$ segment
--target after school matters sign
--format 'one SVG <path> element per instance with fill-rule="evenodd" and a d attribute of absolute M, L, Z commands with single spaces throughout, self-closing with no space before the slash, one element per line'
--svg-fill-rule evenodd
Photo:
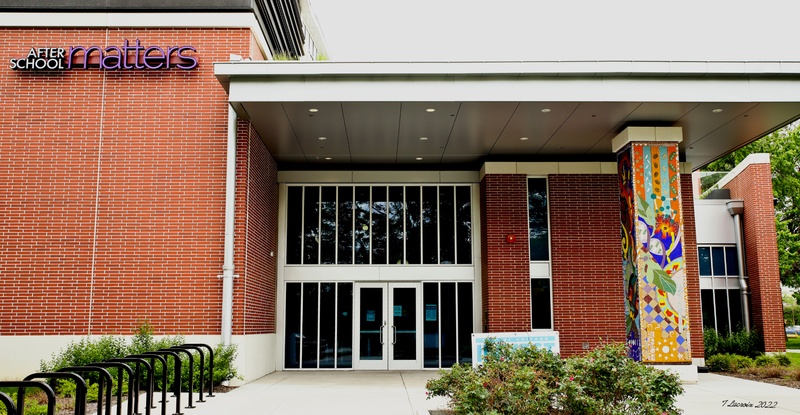
<path fill-rule="evenodd" d="M 195 55 L 196 49 L 190 45 L 162 47 L 158 46 L 143 46 L 138 38 L 133 44 L 126 39 L 121 46 L 108 46 L 104 48 L 97 46 L 41 47 L 31 47 L 27 56 L 10 60 L 12 70 L 35 71 L 53 71 L 97 69 L 106 70 L 152 70 L 171 69 L 192 70 L 198 66 L 198 61 Z"/>

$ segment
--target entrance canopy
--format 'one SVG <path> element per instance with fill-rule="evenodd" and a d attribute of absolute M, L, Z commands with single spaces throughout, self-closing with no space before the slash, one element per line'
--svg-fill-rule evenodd
<path fill-rule="evenodd" d="M 248 118 L 281 168 L 351 168 L 360 165 L 381 165 L 387 168 L 456 168 L 491 161 L 600 161 L 614 159 L 610 141 L 627 126 L 676 126 L 682 128 L 681 158 L 696 168 L 800 118 L 800 62 L 746 62 L 588 61 L 556 62 L 439 62 L 393 63 L 244 61 L 215 64 L 215 73 L 240 117 Z"/>

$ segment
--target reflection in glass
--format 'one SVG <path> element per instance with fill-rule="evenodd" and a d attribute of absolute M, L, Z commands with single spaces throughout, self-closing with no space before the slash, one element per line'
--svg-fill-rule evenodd
<path fill-rule="evenodd" d="M 738 255 L 735 247 L 729 246 L 724 248 L 726 261 L 726 272 L 728 276 L 739 276 L 738 259 Z"/>
<path fill-rule="evenodd" d="M 403 203 L 404 194 L 402 186 L 391 186 L 389 190 L 388 215 L 388 244 L 389 264 L 402 264 L 404 257 L 404 248 L 403 244 L 404 240 L 404 201 Z"/>
<path fill-rule="evenodd" d="M 423 283 L 423 328 L 424 368 L 439 368 L 439 314 L 438 283 Z"/>
<path fill-rule="evenodd" d="M 319 196 L 320 188 L 314 186 L 304 187 L 304 245 L 303 249 L 304 259 L 303 264 L 318 264 L 319 252 Z"/>
<path fill-rule="evenodd" d="M 457 352 L 458 348 L 457 341 L 457 320 L 456 283 L 452 282 L 444 282 L 440 283 L 441 297 L 441 341 L 440 345 L 441 349 L 441 365 L 448 368 L 457 362 Z"/>
<path fill-rule="evenodd" d="M 727 290 L 723 289 L 714 289 L 715 304 L 717 331 L 721 334 L 727 334 L 730 330 L 729 322 Z"/>
<path fill-rule="evenodd" d="M 391 341 L 393 345 L 393 360 L 416 360 L 417 329 L 416 306 L 416 288 L 408 287 L 395 287 L 393 290 L 393 298 L 391 311 L 393 318 L 392 337 Z"/>
<path fill-rule="evenodd" d="M 471 216 L 471 194 L 469 186 L 456 186 L 456 236 L 457 264 L 472 264 Z"/>
<path fill-rule="evenodd" d="M 741 293 L 739 289 L 730 289 L 728 291 L 729 309 L 731 325 L 732 330 L 735 331 L 744 327 L 744 324 L 742 310 Z"/>
<path fill-rule="evenodd" d="M 461 363 L 467 363 L 471 362 L 472 352 L 472 345 L 471 336 L 473 331 L 472 320 L 473 311 L 472 296 L 472 283 L 466 282 L 458 282 L 457 287 L 458 319 L 458 342 L 459 346 L 458 355 L 458 361 Z"/>
<path fill-rule="evenodd" d="M 711 267 L 711 256 L 709 247 L 698 247 L 699 267 L 699 272 L 701 276 L 712 276 Z"/>
<path fill-rule="evenodd" d="M 431 186 L 424 186 L 422 189 L 422 203 L 423 215 L 422 219 L 423 259 L 424 264 L 439 264 L 438 251 L 438 194 L 437 187 Z"/>
<path fill-rule="evenodd" d="M 409 186 L 406 189 L 406 202 L 407 206 L 406 219 L 406 230 L 407 234 L 406 245 L 406 262 L 409 264 L 421 264 L 421 251 L 422 247 L 421 236 L 421 188 Z"/>
<path fill-rule="evenodd" d="M 302 308 L 303 312 L 301 358 L 301 368 L 317 368 L 317 349 L 318 299 L 319 283 L 303 283 L 303 304 Z"/>
<path fill-rule="evenodd" d="M 353 187 L 338 187 L 338 207 L 337 211 L 338 215 L 338 247 L 337 264 L 353 264 Z"/>
<path fill-rule="evenodd" d="M 337 368 L 352 368 L 352 351 L 353 319 L 352 315 L 353 305 L 353 283 L 339 283 L 337 291 L 338 300 L 337 321 L 337 338 L 338 342 L 337 347 Z"/>
<path fill-rule="evenodd" d="M 724 253 L 724 247 L 712 247 L 711 249 L 712 253 L 711 257 L 712 261 L 712 271 L 714 276 L 724 276 L 726 271 Z"/>
<path fill-rule="evenodd" d="M 335 263 L 336 249 L 336 188 L 332 186 L 325 186 L 321 188 L 321 222 L 320 239 L 321 243 L 320 250 L 321 255 L 320 264 L 331 264 Z"/>
<path fill-rule="evenodd" d="M 372 231 L 371 235 L 372 239 L 372 264 L 386 264 L 387 259 L 386 254 L 387 222 L 387 191 L 386 187 L 373 186 L 372 189 Z"/>
<path fill-rule="evenodd" d="M 370 187 L 366 186 L 359 186 L 355 188 L 355 208 L 354 219 L 355 223 L 354 236 L 354 255 L 356 264 L 370 264 Z"/>
<path fill-rule="evenodd" d="M 549 234 L 547 214 L 547 182 L 545 178 L 528 178 L 528 206 L 529 224 L 530 258 L 531 261 L 544 261 L 549 260 Z"/>
<path fill-rule="evenodd" d="M 300 319 L 301 313 L 301 283 L 288 283 L 286 287 L 286 303 L 285 308 L 286 312 L 285 327 L 285 359 L 284 366 L 287 368 L 299 368 L 300 366 L 301 333 L 301 323 Z"/>
<path fill-rule="evenodd" d="M 439 252 L 441 264 L 455 264 L 455 222 L 454 187 L 448 186 L 441 186 L 439 190 Z"/>
<path fill-rule="evenodd" d="M 715 307 L 714 300 L 713 290 L 709 289 L 702 289 L 701 292 L 701 304 L 703 323 L 704 328 L 716 329 L 716 324 L 714 310 Z"/>
<path fill-rule="evenodd" d="M 383 292 L 383 288 L 362 287 L 360 294 L 360 312 L 359 319 L 360 323 L 359 342 L 360 347 L 359 356 L 361 360 L 383 360 L 383 326 L 385 318 L 383 314 L 384 301 Z"/>
<path fill-rule="evenodd" d="M 336 283 L 320 283 L 320 289 L 319 324 L 319 339 L 318 343 L 319 351 L 319 368 L 335 368 L 336 332 Z"/>
<path fill-rule="evenodd" d="M 286 239 L 287 248 L 286 257 L 287 264 L 300 264 L 301 262 L 303 236 L 302 219 L 302 187 L 288 187 L 288 205 Z"/>

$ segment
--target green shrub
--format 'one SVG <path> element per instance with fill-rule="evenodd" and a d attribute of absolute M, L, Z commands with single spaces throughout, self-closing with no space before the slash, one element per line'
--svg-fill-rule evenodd
<path fill-rule="evenodd" d="M 778 366 L 778 360 L 772 356 L 766 355 L 757 356 L 754 360 L 755 367 Z"/>
<path fill-rule="evenodd" d="M 731 354 L 718 354 L 706 359 L 706 365 L 712 372 L 737 372 L 741 370 L 755 366 L 755 362 L 750 357 Z"/>
<path fill-rule="evenodd" d="M 776 359 L 776 360 L 780 366 L 782 366 L 787 367 L 791 365 L 791 361 L 788 356 L 784 353 L 779 353 L 772 356 Z"/>
<path fill-rule="evenodd" d="M 705 357 L 708 358 L 714 355 L 727 353 L 740 355 L 754 358 L 762 354 L 761 350 L 763 349 L 761 338 L 756 330 L 747 331 L 743 329 L 725 334 L 719 334 L 716 330 L 709 328 L 705 328 L 703 332 L 705 353 Z"/>
<path fill-rule="evenodd" d="M 485 344 L 485 356 L 482 365 L 476 366 L 457 364 L 449 371 L 442 371 L 440 378 L 429 381 L 426 386 L 432 396 L 443 396 L 449 398 L 450 405 L 456 414 L 647 414 L 680 413 L 674 406 L 675 397 L 683 392 L 677 375 L 638 363 L 627 357 L 625 346 L 621 344 L 609 344 L 595 349 L 585 356 L 562 359 L 547 351 L 533 346 L 515 349 L 508 344 L 489 340 Z"/>

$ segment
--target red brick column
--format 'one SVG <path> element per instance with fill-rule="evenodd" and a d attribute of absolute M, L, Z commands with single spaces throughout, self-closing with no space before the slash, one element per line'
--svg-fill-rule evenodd
<path fill-rule="evenodd" d="M 702 313 L 700 297 L 699 274 L 699 262 L 697 250 L 696 226 L 694 209 L 693 186 L 692 177 L 689 173 L 680 175 L 681 186 L 684 239 L 684 252 L 687 294 L 688 317 L 693 334 L 690 338 L 691 358 L 704 358 L 704 346 L 702 332 Z"/>
<path fill-rule="evenodd" d="M 570 175 L 549 175 L 550 230 L 552 247 L 552 262 L 554 329 L 559 331 L 561 354 L 567 356 L 581 353 L 585 342 L 592 348 L 606 341 L 625 342 L 624 290 L 623 286 L 620 239 L 618 179 L 616 175 Z"/>
<path fill-rule="evenodd" d="M 724 187 L 730 189 L 732 198 L 744 200 L 743 224 L 746 266 L 750 291 L 750 310 L 752 326 L 760 332 L 764 339 L 765 352 L 785 352 L 785 337 L 783 325 L 783 313 L 780 282 L 772 185 L 771 180 L 771 169 L 769 163 L 759 163 L 750 165 Z"/>
<path fill-rule="evenodd" d="M 525 175 L 511 174 L 486 174 L 481 182 L 482 258 L 483 332 L 531 331 L 530 305 L 530 289 L 529 250 L 527 214 L 527 179 Z M 506 239 L 509 234 L 516 235 L 515 243 L 509 243 Z"/>

